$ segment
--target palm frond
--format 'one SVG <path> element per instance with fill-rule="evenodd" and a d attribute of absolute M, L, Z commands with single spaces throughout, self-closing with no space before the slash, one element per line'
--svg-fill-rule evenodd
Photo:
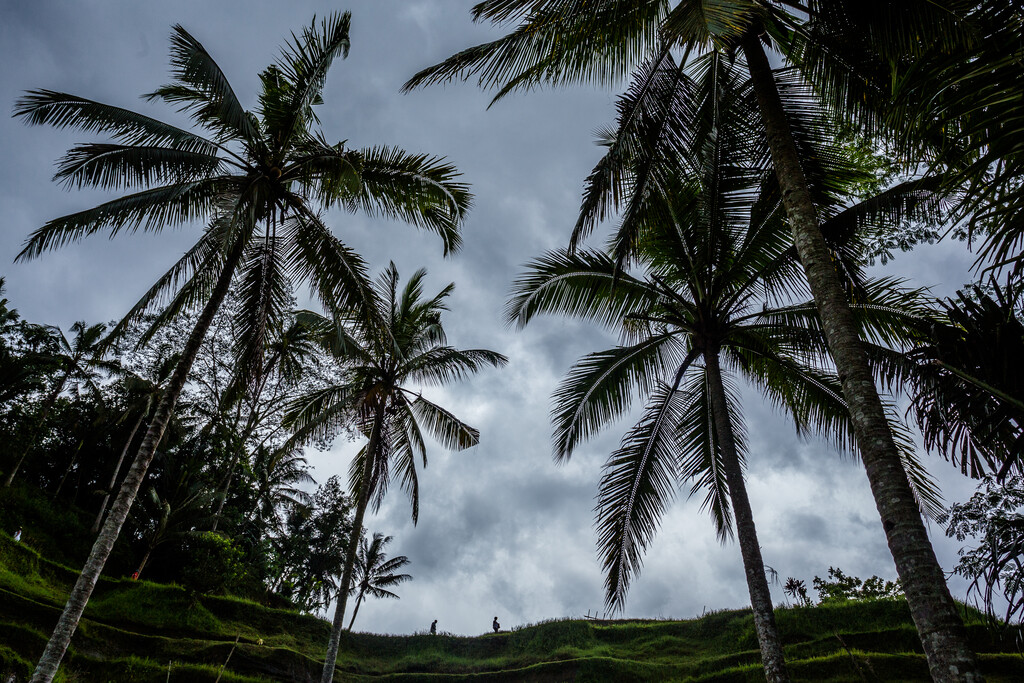
<path fill-rule="evenodd" d="M 673 334 L 663 333 L 649 338 L 635 345 L 596 352 L 583 357 L 569 371 L 553 394 L 551 417 L 554 429 L 553 442 L 553 455 L 557 462 L 570 457 L 578 443 L 588 439 L 628 410 L 636 393 L 646 394 L 654 388 L 657 378 L 664 374 L 672 350 Z M 688 359 L 691 363 L 695 355 L 691 353 Z"/>
<path fill-rule="evenodd" d="M 141 228 L 147 231 L 159 231 L 169 224 L 202 220 L 211 213 L 217 201 L 225 192 L 224 178 L 207 179 L 148 189 L 103 203 L 93 208 L 54 219 L 32 233 L 15 261 L 24 261 L 37 257 L 43 253 L 80 240 L 107 227 L 112 238 L 123 230 L 134 231 Z"/>
<path fill-rule="evenodd" d="M 309 26 L 303 29 L 301 37 L 292 35 L 275 66 L 277 71 L 283 76 L 284 82 L 279 82 L 272 97 L 267 97 L 268 81 L 264 80 L 264 94 L 261 98 L 264 119 L 267 123 L 270 135 L 281 141 L 286 147 L 294 144 L 297 136 L 302 133 L 315 118 L 311 107 L 321 102 L 320 96 L 323 89 L 328 71 L 334 60 L 339 57 L 347 57 L 350 45 L 349 33 L 351 18 L 350 12 L 333 12 L 319 22 L 319 27 L 315 17 Z"/>
<path fill-rule="evenodd" d="M 503 354 L 483 349 L 469 349 L 461 350 L 450 347 L 433 347 L 405 361 L 400 368 L 403 374 L 411 381 L 439 386 L 464 379 L 480 371 L 486 366 L 501 367 L 507 364 L 508 360 Z"/>
<path fill-rule="evenodd" d="M 297 284 L 308 284 L 328 310 L 352 308 L 372 309 L 376 299 L 370 282 L 367 265 L 361 256 L 336 238 L 318 216 L 308 213 L 290 215 L 281 225 L 281 236 L 288 245 L 288 268 Z"/>
<path fill-rule="evenodd" d="M 172 74 L 177 83 L 160 88 L 146 97 L 151 100 L 158 98 L 170 103 L 182 105 L 180 110 L 188 112 L 197 123 L 215 132 L 219 141 L 239 139 L 250 145 L 255 145 L 260 138 L 260 132 L 238 100 L 225 75 L 205 48 L 179 23 L 172 28 L 171 41 L 171 60 Z"/>
<path fill-rule="evenodd" d="M 460 175 L 453 165 L 444 162 L 442 158 L 419 154 L 410 154 L 397 148 L 376 147 L 361 151 L 360 187 L 357 193 L 339 196 L 336 200 L 351 209 L 359 208 L 369 215 L 397 219 L 437 234 L 442 240 L 445 255 L 459 251 L 462 241 L 459 229 L 473 200 L 467 185 L 456 180 Z"/>
<path fill-rule="evenodd" d="M 165 147 L 91 143 L 77 145 L 71 148 L 63 158 L 58 161 L 58 169 L 53 179 L 68 188 L 95 187 L 106 190 L 115 190 L 138 186 L 171 185 L 208 178 L 221 171 L 221 159 L 215 155 Z"/>
<path fill-rule="evenodd" d="M 42 89 L 29 91 L 16 101 L 13 116 L 24 118 L 30 125 L 50 125 L 58 129 L 75 128 L 84 132 L 108 134 L 125 144 L 145 146 L 164 146 L 205 155 L 214 155 L 218 149 L 215 144 L 195 134 L 129 110 L 104 104 L 70 94 Z"/>
<path fill-rule="evenodd" d="M 410 403 L 412 412 L 429 433 L 445 448 L 454 451 L 466 449 L 478 445 L 480 437 L 479 431 L 458 419 L 450 412 L 421 396 L 416 396 Z"/>
<path fill-rule="evenodd" d="M 595 5 L 564 0 L 550 0 L 533 4 L 517 28 L 502 38 L 464 50 L 439 64 L 420 71 L 403 86 L 403 92 L 425 85 L 477 77 L 478 84 L 484 88 L 502 88 L 514 80 L 517 90 L 528 89 L 542 83 L 557 85 L 585 82 L 610 83 L 625 77 L 632 69 L 637 55 L 646 53 L 658 40 L 658 26 L 667 11 L 663 0 L 613 0 Z"/>
<path fill-rule="evenodd" d="M 619 448 L 610 457 L 604 468 L 595 511 L 599 550 L 605 573 L 605 600 L 608 607 L 615 610 L 623 609 L 630 580 L 640 571 L 644 552 L 655 534 L 661 517 L 674 495 L 674 483 L 677 477 L 675 428 L 682 417 L 682 405 L 675 386 L 660 384 L 651 394 L 642 419 L 625 436 Z"/>
<path fill-rule="evenodd" d="M 590 250 L 569 253 L 566 249 L 547 253 L 527 264 L 525 273 L 517 277 L 512 286 L 512 293 L 505 310 L 505 320 L 523 329 L 535 316 L 542 314 L 558 314 L 592 321 L 611 327 L 618 326 L 625 317 L 650 308 L 657 299 L 657 293 L 646 283 L 616 270 L 615 262 L 604 253 Z"/>

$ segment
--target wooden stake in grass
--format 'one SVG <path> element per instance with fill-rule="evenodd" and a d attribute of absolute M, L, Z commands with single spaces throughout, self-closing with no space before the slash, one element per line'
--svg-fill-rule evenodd
<path fill-rule="evenodd" d="M 232 646 L 224 663 L 220 668 L 217 678 L 215 679 L 215 683 L 219 683 L 220 679 L 238 643 L 240 638 L 240 633 L 236 638 Z"/>

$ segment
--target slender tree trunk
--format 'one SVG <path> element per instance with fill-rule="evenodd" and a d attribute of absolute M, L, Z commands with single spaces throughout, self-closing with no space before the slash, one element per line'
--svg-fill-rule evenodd
<path fill-rule="evenodd" d="M 747 33 L 742 45 L 765 126 L 772 157 L 798 254 L 804 267 L 851 414 L 854 431 L 886 537 L 935 681 L 983 681 L 974 656 L 968 645 L 965 630 L 929 540 L 891 432 L 846 295 L 820 230 L 816 212 L 771 69 L 755 29 Z"/>
<path fill-rule="evenodd" d="M 134 575 L 136 579 L 140 576 L 147 563 L 152 551 L 155 546 L 149 545 L 144 555 L 141 560 L 139 565 Z"/>
<path fill-rule="evenodd" d="M 364 593 L 361 591 L 357 597 L 357 600 L 355 604 L 351 620 L 347 630 L 351 632 L 359 608 L 364 597 Z"/>
<path fill-rule="evenodd" d="M 31 683 L 51 683 L 97 581 L 142 483 L 200 347 L 215 315 L 227 294 L 232 277 L 241 257 L 243 244 L 238 243 L 229 254 L 209 300 L 204 307 L 188 339 L 179 362 L 157 407 L 136 457 L 129 470 L 78 579 L 31 679 Z"/>
<path fill-rule="evenodd" d="M 132 442 L 148 411 L 148 410 L 142 412 L 134 425 L 129 437 L 124 446 L 114 469 L 105 494 L 99 510 L 91 529 L 92 534 L 98 533 L 109 499 L 124 460 L 126 457 Z"/>
<path fill-rule="evenodd" d="M 68 465 L 50 501 L 55 501 L 58 497 L 66 481 L 66 480 L 75 464 L 83 446 L 83 440 L 80 439 Z"/>
<path fill-rule="evenodd" d="M 45 399 L 41 413 L 30 433 L 29 441 L 23 450 L 17 461 L 5 479 L 4 484 L 5 488 L 11 486 L 16 475 L 26 458 L 33 448 L 39 436 L 39 433 L 59 395 L 66 383 L 68 378 L 66 374 L 57 385 Z"/>
<path fill-rule="evenodd" d="M 786 666 L 783 649 L 775 618 L 770 590 L 767 580 L 753 517 L 735 444 L 719 362 L 717 348 L 705 353 L 704 358 L 707 372 L 717 439 L 721 450 L 730 498 L 735 517 L 738 543 L 740 547 L 762 660 L 766 680 L 776 683 L 787 683 L 791 680 Z"/>
<path fill-rule="evenodd" d="M 383 426 L 384 414 L 384 406 L 382 405 L 375 410 L 374 421 L 366 450 L 366 456 L 361 481 L 361 489 L 358 494 L 356 512 L 352 527 L 342 578 L 339 588 L 337 604 L 332 626 L 332 631 L 325 659 L 325 663 L 321 678 L 321 683 L 332 683 L 343 626 L 343 618 L 357 554 L 362 525 L 369 498 L 369 487 L 373 469 L 374 456 Z"/>
<path fill-rule="evenodd" d="M 216 532 L 226 500 L 240 456 L 237 452 L 233 458 L 225 483 L 220 493 L 216 509 L 214 513 L 214 517 L 210 530 Z"/>

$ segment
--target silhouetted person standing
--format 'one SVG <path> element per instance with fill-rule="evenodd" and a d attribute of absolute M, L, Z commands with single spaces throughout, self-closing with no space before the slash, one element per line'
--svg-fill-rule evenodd
<path fill-rule="evenodd" d="M 432 635 L 436 635 L 436 629 L 437 621 L 436 619 L 431 623 L 430 630 L 430 634 Z"/>
<path fill-rule="evenodd" d="M 493 630 L 496 634 L 499 631 L 500 627 L 497 616 L 495 616 L 492 625 Z"/>

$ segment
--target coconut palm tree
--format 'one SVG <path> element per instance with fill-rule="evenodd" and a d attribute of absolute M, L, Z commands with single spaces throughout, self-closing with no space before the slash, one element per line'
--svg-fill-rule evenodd
<path fill-rule="evenodd" d="M 9 487 L 40 436 L 39 432 L 60 395 L 69 385 L 85 387 L 94 393 L 98 392 L 99 371 L 118 371 L 118 363 L 106 361 L 100 343 L 107 325 L 100 323 L 89 326 L 83 320 L 73 323 L 70 329 L 74 336 L 70 339 L 57 327 L 50 328 L 51 354 L 58 372 L 51 388 L 40 405 L 35 428 L 20 455 L 5 478 L 4 486 Z"/>
<path fill-rule="evenodd" d="M 163 467 L 157 480 L 146 488 L 144 495 L 138 498 L 133 508 L 143 543 L 143 553 L 135 572 L 136 577 L 143 572 L 154 550 L 171 541 L 184 538 L 197 532 L 209 519 L 213 494 L 197 475 L 195 468 L 197 461 L 189 456 L 188 451 L 180 451 L 172 455 L 165 455 Z"/>
<path fill-rule="evenodd" d="M 735 171 L 720 167 L 711 186 L 683 182 L 671 187 L 668 197 L 650 198 L 643 210 L 645 229 L 633 254 L 640 276 L 619 270 L 613 255 L 595 251 L 553 252 L 533 262 L 515 285 L 508 318 L 522 326 L 541 313 L 563 314 L 602 322 L 620 331 L 625 345 L 586 356 L 575 364 L 554 394 L 555 459 L 568 460 L 576 446 L 628 410 L 634 393 L 646 397 L 644 414 L 607 461 L 598 496 L 597 517 L 600 550 L 606 574 L 606 601 L 611 609 L 622 609 L 631 577 L 639 571 L 644 553 L 672 496 L 675 482 L 693 481 L 691 494 L 701 492 L 722 541 L 731 536 L 734 518 L 767 679 L 789 681 L 743 472 L 746 450 L 741 408 L 735 392 L 735 377 L 745 377 L 794 417 L 798 431 L 821 430 L 842 446 L 852 449 L 852 435 L 837 379 L 823 370 L 826 347 L 812 303 L 773 303 L 803 289 L 782 216 L 758 216 L 748 183 Z M 915 293 L 889 292 L 891 283 L 865 283 L 859 315 L 877 324 L 879 341 L 888 337 Z M 933 489 L 924 481 L 921 490 L 927 499 Z"/>
<path fill-rule="evenodd" d="M 255 499 L 252 514 L 261 524 L 277 533 L 281 533 L 288 510 L 300 507 L 307 507 L 312 501 L 312 497 L 299 487 L 303 485 L 315 485 L 315 481 L 308 471 L 309 467 L 305 459 L 297 449 L 284 449 L 273 451 L 264 446 L 259 446 L 252 455 L 252 464 L 249 468 L 250 486 Z"/>
<path fill-rule="evenodd" d="M 482 349 L 460 350 L 448 345 L 441 318 L 454 285 L 450 284 L 433 297 L 425 299 L 423 289 L 426 270 L 417 270 L 400 289 L 398 270 L 392 262 L 375 283 L 375 305 L 369 309 L 335 309 L 332 319 L 307 311 L 300 318 L 320 333 L 325 348 L 347 364 L 339 383 L 312 392 L 292 403 L 284 422 L 296 431 L 289 443 L 301 444 L 333 434 L 338 429 L 354 425 L 367 441 L 350 464 L 350 488 L 356 500 L 353 528 L 360 531 L 367 508 L 379 509 L 391 481 L 396 478 L 411 500 L 413 523 L 418 521 L 419 493 L 416 465 L 417 457 L 426 465 L 425 430 L 448 450 L 463 450 L 479 443 L 479 432 L 423 396 L 419 386 L 441 386 L 467 377 L 487 366 L 501 367 L 508 361 L 502 354 Z M 321 683 L 331 683 L 357 554 L 359 533 L 353 533 L 349 543 Z"/>
<path fill-rule="evenodd" d="M 147 96 L 171 104 L 189 116 L 198 130 L 185 130 L 132 111 L 49 90 L 31 91 L 16 103 L 15 114 L 28 122 L 109 135 L 111 142 L 76 144 L 59 163 L 56 178 L 67 186 L 132 191 L 99 206 L 50 221 L 31 235 L 18 259 L 24 260 L 106 229 L 111 236 L 140 230 L 159 231 L 170 225 L 205 222 L 208 227 L 193 247 L 155 283 L 113 333 L 121 332 L 160 304 L 169 301 L 150 328 L 150 332 L 188 310 L 201 309 L 182 350 L 180 361 L 154 414 L 139 450 L 32 679 L 50 682 L 141 483 L 201 344 L 233 281 L 237 281 L 242 297 L 237 311 L 236 364 L 248 383 L 258 381 L 262 351 L 286 308 L 291 281 L 308 286 L 323 300 L 344 304 L 360 303 L 372 295 L 364 261 L 329 231 L 320 211 L 334 207 L 402 220 L 440 235 L 446 254 L 460 248 L 459 228 L 471 198 L 454 168 L 438 158 L 382 146 L 360 150 L 326 142 L 315 113 L 332 61 L 348 53 L 350 14 L 335 13 L 312 23 L 286 43 L 279 60 L 261 73 L 258 105 L 253 112 L 243 109 L 226 77 L 202 44 L 181 26 L 174 27 L 171 39 L 172 82 Z"/>
<path fill-rule="evenodd" d="M 413 578 L 410 574 L 398 574 L 397 571 L 410 563 L 409 559 L 403 555 L 396 556 L 389 559 L 384 552 L 385 548 L 394 538 L 375 532 L 369 544 L 364 536 L 361 540 L 355 566 L 355 577 L 356 599 L 348 630 L 351 631 L 361 603 L 367 595 L 377 598 L 390 598 L 399 599 L 399 595 L 387 590 Z"/>
<path fill-rule="evenodd" d="M 856 437 L 876 506 L 934 678 L 938 681 L 974 681 L 982 678 L 915 501 L 840 274 L 836 272 L 805 170 L 811 159 L 803 153 L 792 119 L 801 102 L 819 95 L 838 117 L 852 120 L 866 132 L 878 132 L 880 103 L 886 99 L 891 76 L 885 61 L 871 60 L 865 66 L 832 52 L 827 38 L 844 32 L 872 45 L 859 53 L 896 60 L 899 47 L 940 43 L 958 31 L 957 15 L 927 0 L 897 3 L 887 1 L 779 2 L 768 0 L 728 0 L 711 4 L 700 0 L 615 0 L 587 4 L 572 0 L 482 0 L 472 10 L 474 20 L 516 25 L 512 31 L 494 41 L 469 48 L 415 75 L 404 88 L 476 76 L 480 86 L 499 89 L 495 100 L 511 92 L 543 84 L 610 83 L 622 79 L 643 63 L 657 62 L 669 54 L 682 54 L 684 63 L 694 54 L 716 50 L 743 62 L 757 103 L 756 114 L 762 127 L 795 246 L 806 275 L 853 420 Z M 658 141 L 682 138 L 691 122 L 686 115 L 686 99 L 680 92 L 676 106 L 665 111 L 648 135 Z M 642 173 L 640 197 L 657 190 L 658 177 Z M 798 71 L 772 68 L 765 47 Z"/>

